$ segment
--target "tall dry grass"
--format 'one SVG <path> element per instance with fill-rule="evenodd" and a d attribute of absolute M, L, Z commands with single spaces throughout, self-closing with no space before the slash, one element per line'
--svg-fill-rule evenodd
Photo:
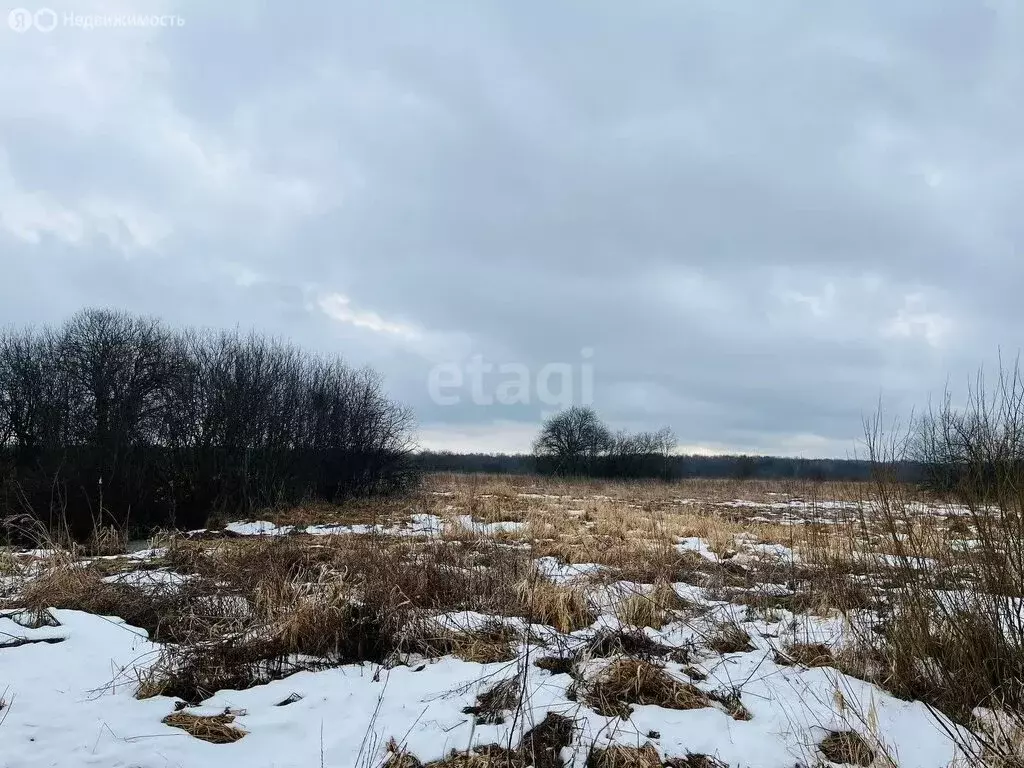
<path fill-rule="evenodd" d="M 862 647 L 876 662 L 875 676 L 882 685 L 901 696 L 923 700 L 944 717 L 937 718 L 975 762 L 986 765 L 1024 765 L 1024 523 L 1024 382 L 1016 368 L 1001 372 L 994 386 L 987 389 L 981 379 L 971 390 L 965 408 L 953 408 L 950 399 L 902 432 L 884 429 L 879 416 L 867 425 L 867 445 L 875 470 L 871 512 L 892 556 L 888 600 L 880 631 L 858 633 Z M 895 463 L 908 457 L 924 462 L 934 476 L 944 478 L 941 500 L 956 505 L 941 531 L 915 520 L 916 500 L 894 476 Z M 948 727 L 946 718 L 969 727 L 973 733 Z M 952 549 L 951 542 L 970 542 Z"/>

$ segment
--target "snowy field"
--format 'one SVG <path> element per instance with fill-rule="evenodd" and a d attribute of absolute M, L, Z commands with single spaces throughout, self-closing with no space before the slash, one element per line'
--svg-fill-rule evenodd
<path fill-rule="evenodd" d="M 595 486 L 438 477 L 417 497 L 350 508 L 291 510 L 162 537 L 131 555 L 71 553 L 52 546 L 0 554 L 0 765 L 10 768 L 53 766 L 275 766 L 571 766 L 592 768 L 719 765 L 779 768 L 836 763 L 934 768 L 964 763 L 974 723 L 956 723 L 923 702 L 894 696 L 862 641 L 883 623 L 902 569 L 947 568 L 969 556 L 973 534 L 962 510 L 919 501 L 906 507 L 906 537 L 927 542 L 927 555 L 895 550 L 873 521 L 879 512 L 848 489 L 805 488 L 841 497 L 826 500 L 758 486 L 659 486 Z"/>

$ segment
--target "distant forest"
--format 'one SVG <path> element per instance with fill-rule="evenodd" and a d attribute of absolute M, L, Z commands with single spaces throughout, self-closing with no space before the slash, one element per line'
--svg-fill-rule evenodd
<path fill-rule="evenodd" d="M 666 458 L 668 470 L 664 479 L 708 478 L 725 479 L 797 479 L 822 481 L 866 480 L 871 478 L 872 463 L 866 460 L 814 459 L 768 456 L 732 455 L 674 455 Z M 538 460 L 533 454 L 496 454 L 423 451 L 415 455 L 414 461 L 421 470 L 428 472 L 448 471 L 453 472 L 508 474 L 530 474 L 538 471 Z M 899 479 L 909 482 L 920 482 L 924 472 L 924 465 L 914 462 L 903 462 L 897 466 Z"/>

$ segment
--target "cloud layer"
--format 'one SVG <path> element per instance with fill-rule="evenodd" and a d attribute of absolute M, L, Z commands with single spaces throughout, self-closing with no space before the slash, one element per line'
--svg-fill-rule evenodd
<path fill-rule="evenodd" d="M 503 365 L 526 366 L 534 389 L 547 364 L 593 365 L 595 406 L 617 427 L 671 426 L 692 450 L 739 450 L 842 457 L 852 452 L 865 415 L 883 398 L 889 411 L 903 414 L 998 354 L 1014 356 L 1024 337 L 1024 220 L 1019 213 L 1024 171 L 1024 6 L 1014 0 L 883 2 L 642 2 L 306 3 L 235 6 L 138 0 L 55 12 L 176 14 L 184 26 L 0 32 L 0 323 L 51 322 L 89 304 L 157 314 L 175 324 L 256 328 L 382 370 L 393 393 L 417 409 L 426 446 L 525 449 L 547 402 L 477 405 L 467 384 L 456 405 L 439 405 L 430 397 L 429 372 L 439 364 L 493 363 L 481 386 L 495 391 Z"/>

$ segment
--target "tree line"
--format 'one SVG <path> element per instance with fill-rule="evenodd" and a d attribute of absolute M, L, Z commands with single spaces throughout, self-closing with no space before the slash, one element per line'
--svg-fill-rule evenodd
<path fill-rule="evenodd" d="M 761 455 L 708 455 L 674 454 L 667 459 L 669 470 L 668 478 L 658 475 L 658 479 L 679 480 L 702 478 L 711 479 L 740 479 L 834 481 L 864 481 L 872 478 L 872 463 L 867 460 L 837 459 L 811 459 L 794 457 Z M 423 451 L 414 456 L 414 461 L 423 472 L 449 472 L 521 475 L 538 473 L 538 463 L 535 456 L 529 453 L 506 454 L 460 453 L 449 451 Z M 924 476 L 927 468 L 915 462 L 905 461 L 899 463 L 901 479 L 915 483 Z"/>
<path fill-rule="evenodd" d="M 695 478 L 724 479 L 783 479 L 825 481 L 866 481 L 872 478 L 873 462 L 869 460 L 841 459 L 818 459 L 757 455 L 688 455 L 676 453 L 676 439 L 669 427 L 651 432 L 613 432 L 591 407 L 574 406 L 546 419 L 530 453 L 508 454 L 462 453 L 425 451 L 416 456 L 416 463 L 423 471 L 482 472 L 501 474 L 546 474 L 611 478 L 654 478 L 668 480 Z M 920 460 L 906 456 L 893 467 L 899 479 L 908 482 L 921 482 L 936 470 L 934 462 L 922 456 Z"/>
<path fill-rule="evenodd" d="M 64 522 L 79 536 L 99 522 L 121 527 L 200 526 L 213 512 L 244 514 L 268 505 L 313 499 L 335 501 L 354 496 L 402 490 L 415 480 L 411 412 L 385 395 L 380 376 L 370 369 L 350 367 L 341 360 L 314 355 L 288 344 L 257 334 L 170 329 L 156 319 L 91 308 L 80 312 L 58 327 L 11 329 L 0 332 L 0 514 L 6 518 L 29 514 L 49 525 Z"/>

